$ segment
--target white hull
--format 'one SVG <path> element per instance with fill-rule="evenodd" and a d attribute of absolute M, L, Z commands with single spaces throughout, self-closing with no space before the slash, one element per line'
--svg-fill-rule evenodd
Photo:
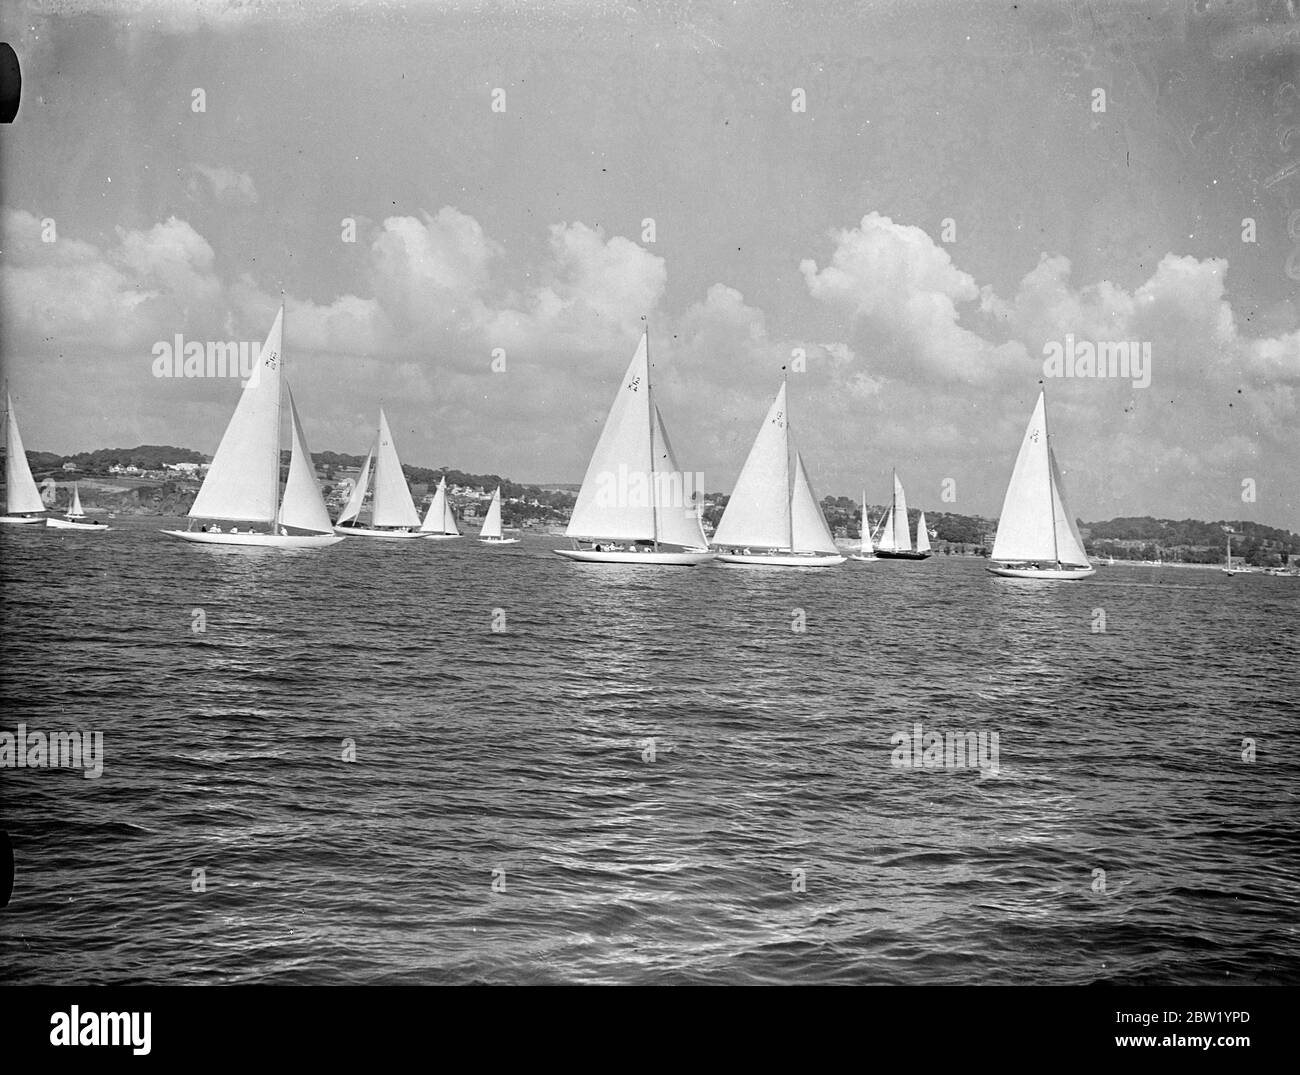
<path fill-rule="evenodd" d="M 877 562 L 880 558 L 875 555 L 850 554 L 849 559 L 861 562 Z"/>
<path fill-rule="evenodd" d="M 1048 580 L 1066 581 L 1083 579 L 1095 573 L 1094 567 L 1063 568 L 1042 568 L 991 566 L 986 569 L 992 573 L 1003 577 Z"/>
<path fill-rule="evenodd" d="M 109 528 L 107 524 L 87 523 L 62 518 L 50 517 L 47 521 L 47 527 L 62 529 L 71 529 L 85 531 L 107 531 Z"/>
<path fill-rule="evenodd" d="M 480 543 L 491 545 L 504 545 L 518 543 L 520 539 L 516 538 L 492 538 L 479 538 Z"/>
<path fill-rule="evenodd" d="M 323 548 L 334 544 L 343 539 L 337 535 L 325 534 L 284 535 L 261 533 L 242 533 L 164 530 L 163 533 L 192 543 L 224 545 L 281 548 L 286 549 Z"/>
<path fill-rule="evenodd" d="M 361 527 L 335 526 L 334 533 L 341 537 L 359 536 L 384 540 L 405 540 L 416 539 L 429 536 L 418 531 L 386 530 Z"/>
<path fill-rule="evenodd" d="M 0 515 L 0 523 L 7 524 L 19 524 L 46 525 L 48 520 L 46 516 L 22 516 Z"/>
<path fill-rule="evenodd" d="M 702 550 L 675 552 L 658 551 L 644 552 L 618 551 L 598 551 L 587 549 L 555 549 L 557 554 L 576 561 L 588 563 L 683 566 L 694 566 L 712 560 L 714 553 Z"/>
<path fill-rule="evenodd" d="M 421 531 L 416 535 L 427 540 L 443 541 L 456 540 L 463 535 L 437 532 L 433 532 Z"/>
<path fill-rule="evenodd" d="M 717 553 L 717 561 L 727 564 L 745 566 L 774 567 L 823 567 L 834 566 L 845 562 L 845 557 L 838 554 L 802 554 L 780 553 L 750 554 L 729 554 Z"/>

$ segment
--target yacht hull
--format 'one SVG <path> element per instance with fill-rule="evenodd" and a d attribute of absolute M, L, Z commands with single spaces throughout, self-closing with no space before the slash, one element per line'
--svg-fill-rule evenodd
<path fill-rule="evenodd" d="M 569 559 L 583 563 L 676 566 L 695 566 L 713 559 L 714 553 L 701 550 L 674 552 L 658 551 L 642 552 L 620 551 L 599 551 L 584 549 L 555 549 L 554 552 Z"/>
<path fill-rule="evenodd" d="M 420 532 L 416 535 L 427 540 L 438 541 L 444 541 L 455 540 L 463 536 L 459 534 L 451 534 L 436 532 Z"/>
<path fill-rule="evenodd" d="M 876 558 L 883 559 L 922 560 L 930 557 L 932 553 L 928 551 L 922 552 L 914 551 L 894 551 L 878 550 Z"/>
<path fill-rule="evenodd" d="M 479 538 L 480 543 L 488 545 L 505 545 L 519 543 L 520 539 L 514 538 Z"/>
<path fill-rule="evenodd" d="M 47 517 L 43 516 L 18 516 L 0 515 L 0 523 L 7 524 L 15 524 L 46 525 L 48 521 Z"/>
<path fill-rule="evenodd" d="M 47 521 L 47 527 L 59 529 L 68 529 L 84 531 L 106 531 L 110 528 L 107 524 L 83 523 L 71 520 L 51 517 Z"/>
<path fill-rule="evenodd" d="M 838 554 L 783 554 L 779 553 L 761 554 L 744 554 L 718 553 L 716 558 L 721 563 L 739 566 L 762 567 L 798 567 L 802 568 L 834 566 L 845 562 L 845 557 Z"/>
<path fill-rule="evenodd" d="M 991 573 L 1002 577 L 1062 581 L 1071 581 L 1083 579 L 1094 574 L 1095 570 L 1092 566 L 1086 567 L 1054 569 L 1019 567 L 990 566 L 986 569 Z"/>
<path fill-rule="evenodd" d="M 364 537 L 392 541 L 418 539 L 429 536 L 418 531 L 395 531 L 357 527 L 346 527 L 334 526 L 334 533 L 340 537 Z"/>
<path fill-rule="evenodd" d="M 335 544 L 343 538 L 335 534 L 281 535 L 277 534 L 219 533 L 196 531 L 164 530 L 163 533 L 191 543 L 204 544 L 262 547 L 289 549 L 322 548 Z"/>
<path fill-rule="evenodd" d="M 875 562 L 880 558 L 876 555 L 872 555 L 850 554 L 849 559 L 860 562 Z"/>

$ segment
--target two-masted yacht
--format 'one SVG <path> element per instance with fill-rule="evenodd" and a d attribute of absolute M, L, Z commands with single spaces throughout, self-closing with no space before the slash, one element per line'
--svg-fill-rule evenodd
<path fill-rule="evenodd" d="M 688 491 L 693 488 L 675 459 L 660 412 L 652 399 L 648 328 L 642 337 L 617 392 L 589 464 L 566 531 L 574 547 L 553 550 L 560 555 L 583 563 L 693 566 L 711 559 L 697 507 Z"/>
<path fill-rule="evenodd" d="M 1094 574 L 1075 521 L 1065 504 L 1060 470 L 1049 442 L 1045 393 L 1040 391 L 1020 448 L 1006 493 L 991 555 L 990 573 L 1008 577 L 1055 580 L 1078 580 Z"/>
<path fill-rule="evenodd" d="M 5 434 L 6 462 L 6 496 L 5 513 L 0 516 L 0 523 L 43 526 L 47 524 L 46 508 L 30 469 L 14 413 L 12 401 L 6 386 Z"/>
<path fill-rule="evenodd" d="M 282 305 L 261 351 L 254 374 L 245 382 L 240 399 L 188 515 L 191 521 L 189 530 L 166 530 L 162 532 L 192 543 L 273 547 L 289 549 L 326 547 L 340 540 L 333 532 L 316 478 L 314 465 L 287 380 L 282 384 L 284 360 L 282 342 L 284 309 Z M 282 497 L 280 489 L 282 393 L 288 404 L 290 423 L 290 463 Z M 195 519 L 211 521 L 194 530 Z"/>
<path fill-rule="evenodd" d="M 924 512 L 920 513 L 916 529 L 916 539 L 914 545 L 908 527 L 908 512 L 905 490 L 895 471 L 893 477 L 893 492 L 891 505 L 885 517 L 876 551 L 879 558 L 889 559 L 921 560 L 931 556 L 931 547 Z"/>
<path fill-rule="evenodd" d="M 422 537 L 420 519 L 410 492 L 385 414 L 381 407 L 377 435 L 348 501 L 335 523 L 334 533 L 344 536 L 358 536 L 387 540 L 408 540 Z M 372 475 L 373 485 L 370 525 L 362 525 L 359 518 Z"/>
<path fill-rule="evenodd" d="M 846 558 L 839 553 L 814 492 L 800 455 L 792 450 L 786 386 L 783 382 L 758 432 L 711 542 L 721 564 L 769 567 L 821 567 L 842 564 Z"/>

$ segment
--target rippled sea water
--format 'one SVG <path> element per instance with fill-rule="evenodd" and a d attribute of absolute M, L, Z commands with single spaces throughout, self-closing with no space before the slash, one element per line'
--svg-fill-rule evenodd
<path fill-rule="evenodd" d="M 321 553 L 191 547 L 157 533 L 169 520 L 121 519 L 110 534 L 0 531 L 3 634 L 2 730 L 101 730 L 106 760 L 98 780 L 69 769 L 0 769 L 0 809 L 18 864 L 12 902 L 0 916 L 0 977 L 11 983 L 1275 983 L 1300 981 L 1299 581 L 1166 568 L 1105 568 L 1078 585 L 994 579 L 979 560 L 949 557 L 804 571 L 582 567 L 550 554 L 564 539 L 529 534 L 520 546 L 349 540 Z M 894 766 L 892 734 L 925 730 L 998 733 L 998 771 Z"/>

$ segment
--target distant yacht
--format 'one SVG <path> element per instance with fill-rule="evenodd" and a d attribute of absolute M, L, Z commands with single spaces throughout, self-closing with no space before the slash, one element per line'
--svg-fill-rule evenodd
<path fill-rule="evenodd" d="M 932 554 L 923 512 L 918 519 L 915 547 L 908 529 L 908 512 L 905 491 L 895 471 L 893 477 L 893 494 L 890 508 L 887 514 L 876 554 L 883 559 L 923 560 Z"/>
<path fill-rule="evenodd" d="M 12 400 L 6 387 L 5 435 L 6 457 L 6 503 L 5 514 L 0 515 L 0 523 L 43 526 L 47 524 L 46 507 L 30 470 L 14 413 Z"/>
<path fill-rule="evenodd" d="M 288 382 L 282 386 L 289 405 L 291 440 L 290 464 L 282 499 L 280 493 L 280 439 L 283 356 L 282 341 L 284 310 L 281 306 L 260 353 L 256 374 L 245 383 L 238 403 L 190 511 L 190 518 L 244 523 L 226 530 L 218 523 L 195 530 L 162 532 L 192 543 L 275 547 L 289 549 L 326 547 L 341 540 L 333 534 Z"/>
<path fill-rule="evenodd" d="M 990 573 L 1009 577 L 1057 580 L 1078 580 L 1092 575 L 1096 569 L 1090 564 L 1075 522 L 1064 501 L 1061 475 L 1048 439 L 1045 393 L 1040 392 L 1023 440 L 1006 493 L 991 556 Z"/>
<path fill-rule="evenodd" d="M 344 536 L 357 536 L 388 540 L 407 540 L 421 537 L 420 522 L 384 412 L 381 407 L 377 436 L 347 504 L 334 525 L 334 533 Z M 374 484 L 370 524 L 365 526 L 360 525 L 359 516 L 372 473 Z"/>
<path fill-rule="evenodd" d="M 420 536 L 433 540 L 450 540 L 461 536 L 449 501 L 445 476 L 440 479 L 431 503 L 420 526 Z"/>
<path fill-rule="evenodd" d="M 772 567 L 821 567 L 839 565 L 846 560 L 838 551 L 799 454 L 795 451 L 791 465 L 791 444 L 787 405 L 787 385 L 783 383 L 759 430 L 712 540 L 719 562 L 738 565 Z"/>
<path fill-rule="evenodd" d="M 865 487 L 862 492 L 862 512 L 860 530 L 860 538 L 859 553 L 850 555 L 850 559 L 863 562 L 873 562 L 878 560 L 872 540 L 868 517 L 868 509 L 866 492 Z"/>
<path fill-rule="evenodd" d="M 1235 569 L 1233 565 L 1231 551 L 1231 534 L 1228 534 L 1226 542 L 1226 557 L 1225 564 L 1221 571 L 1230 576 L 1239 573 L 1239 569 Z"/>
<path fill-rule="evenodd" d="M 624 375 L 591 458 L 565 534 L 575 542 L 572 549 L 555 549 L 556 554 L 584 563 L 694 566 L 713 558 L 702 530 L 698 509 L 687 503 L 688 485 L 672 451 L 661 414 L 652 399 L 647 328 Z"/>
<path fill-rule="evenodd" d="M 62 529 L 73 529 L 83 531 L 105 531 L 109 529 L 108 525 L 95 522 L 88 523 L 81 521 L 86 518 L 79 495 L 78 485 L 74 481 L 71 500 L 69 509 L 63 518 L 52 516 L 47 519 L 47 526 Z"/>
<path fill-rule="evenodd" d="M 498 545 L 518 543 L 519 539 L 515 537 L 504 537 L 502 525 L 501 492 L 499 486 L 495 491 L 479 535 L 479 540 L 484 544 Z"/>

